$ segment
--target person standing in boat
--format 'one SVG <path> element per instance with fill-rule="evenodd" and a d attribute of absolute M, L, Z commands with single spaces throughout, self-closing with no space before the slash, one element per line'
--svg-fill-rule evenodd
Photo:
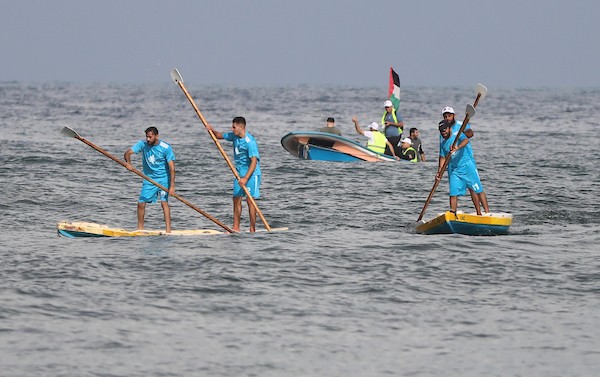
<path fill-rule="evenodd" d="M 333 117 L 328 117 L 326 126 L 321 128 L 318 132 L 325 132 L 334 134 L 340 136 L 342 135 L 341 130 L 335 126 L 335 121 Z"/>
<path fill-rule="evenodd" d="M 394 153 L 399 154 L 398 146 L 402 136 L 404 124 L 403 120 L 401 116 L 396 110 L 390 100 L 385 100 L 384 105 L 385 111 L 382 116 L 381 123 L 384 128 L 384 132 L 386 137 L 394 147 Z M 385 151 L 385 154 L 392 155 L 388 146 Z"/>
<path fill-rule="evenodd" d="M 254 199 L 258 199 L 260 195 L 261 172 L 260 165 L 260 157 L 257 143 L 254 137 L 250 133 L 246 131 L 246 121 L 244 117 L 237 116 L 232 121 L 232 131 L 224 133 L 214 130 L 213 126 L 207 123 L 206 127 L 213 132 L 217 139 L 223 139 L 233 142 L 235 168 L 241 180 L 234 180 L 233 187 L 233 213 L 234 217 L 233 228 L 234 231 L 240 231 L 240 226 L 242 207 L 242 198 L 247 196 L 242 186 L 245 186 Z M 248 206 L 250 228 L 250 232 L 255 232 L 256 224 L 256 209 L 251 203 L 250 198 L 245 198 Z"/>
<path fill-rule="evenodd" d="M 401 140 L 401 148 L 400 159 L 407 160 L 411 162 L 418 162 L 417 157 L 417 153 L 415 149 L 411 146 L 412 142 L 410 138 L 409 139 L 408 137 Z"/>
<path fill-rule="evenodd" d="M 446 158 L 450 158 L 447 167 L 449 182 L 449 203 L 452 212 L 456 213 L 458 204 L 458 196 L 465 196 L 466 188 L 478 195 L 484 192 L 483 186 L 480 180 L 472 155 L 468 150 L 469 138 L 462 133 L 458 136 L 457 144 L 453 146 L 454 141 L 457 136 L 453 134 L 450 122 L 444 120 L 439 124 L 440 140 L 440 146 L 438 167 L 438 171 L 436 175 L 436 180 L 440 180 L 443 173 L 441 169 L 445 163 Z M 474 201 L 475 208 L 478 215 L 482 215 L 479 201 Z M 489 212 L 486 201 L 484 205 L 484 211 Z"/>
<path fill-rule="evenodd" d="M 173 195 L 175 190 L 175 156 L 171 146 L 167 143 L 159 139 L 159 133 L 157 127 L 150 127 L 145 130 L 146 140 L 140 140 L 124 153 L 124 159 L 126 162 L 128 171 L 134 170 L 131 161 L 131 154 L 142 153 L 143 173 L 164 187 L 168 188 L 168 193 L 146 180 L 143 181 L 142 188 L 138 199 L 137 208 L 138 230 L 144 230 L 144 220 L 146 203 L 155 203 L 160 201 L 163 212 L 166 225 L 166 233 L 171 233 L 171 221 L 170 208 L 168 202 L 169 195 Z"/>
<path fill-rule="evenodd" d="M 457 121 L 455 118 L 455 112 L 453 108 L 449 106 L 447 106 L 442 110 L 442 114 L 444 118 L 448 123 L 452 129 L 452 136 L 456 136 L 462 125 L 462 122 Z M 485 212 L 489 212 L 488 207 L 487 197 L 484 191 L 478 194 L 477 194 L 472 190 L 470 190 L 470 195 L 474 204 L 477 209 L 480 205 L 485 208 Z M 474 133 L 470 125 L 471 124 L 467 124 L 463 132 L 469 140 L 474 136 Z M 476 170 L 477 170 L 477 166 L 472 147 L 470 141 L 467 145 L 467 150 L 472 160 Z M 440 139 L 441 142 L 441 136 Z"/>
<path fill-rule="evenodd" d="M 422 147 L 422 143 L 419 137 L 419 130 L 414 127 L 410 129 L 410 138 L 412 142 L 412 146 L 415 150 L 417 153 L 417 161 L 421 162 L 425 162 L 425 155 L 424 151 Z"/>
<path fill-rule="evenodd" d="M 369 127 L 369 131 L 364 130 L 359 126 L 357 118 L 353 116 L 352 120 L 355 126 L 356 132 L 368 138 L 367 145 L 368 149 L 377 153 L 384 154 L 386 147 L 390 148 L 392 155 L 397 161 L 399 158 L 396 154 L 393 147 L 390 142 L 383 133 L 379 132 L 379 127 L 376 122 L 372 122 Z"/>

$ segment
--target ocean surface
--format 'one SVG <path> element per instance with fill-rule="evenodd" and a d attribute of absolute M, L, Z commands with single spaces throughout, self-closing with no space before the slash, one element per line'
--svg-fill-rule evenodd
<path fill-rule="evenodd" d="M 0 82 L 0 177 L 5 198 L 0 203 L 3 227 L 0 244 L 0 376 L 600 376 L 600 137 L 600 89 L 489 89 L 471 123 L 475 133 L 472 143 L 492 212 L 512 212 L 514 220 L 508 236 L 416 235 L 414 226 L 433 184 L 437 166 L 438 126 L 443 106 L 454 106 L 461 121 L 467 104 L 475 101 L 474 87 L 438 88 L 402 87 L 401 110 L 407 128 L 419 127 L 427 159 L 426 163 L 334 163 L 298 160 L 282 148 L 280 139 L 289 131 L 318 130 L 331 115 L 347 137 L 363 141 L 352 127 L 352 115 L 363 125 L 380 120 L 388 87 L 219 87 L 185 83 L 203 114 L 218 130 L 229 130 L 233 116 L 244 116 L 259 144 L 263 176 L 259 206 L 271 227 L 289 227 L 287 232 L 185 237 L 69 239 L 56 235 L 58 221 L 90 221 L 130 229 L 136 227 L 136 202 L 142 179 L 80 141 L 59 134 L 65 124 L 118 158 L 153 125 L 175 150 L 178 194 L 226 224 L 232 224 L 231 172 L 181 90 L 166 75 L 157 85 Z M 171 202 L 173 229 L 221 228 L 173 198 Z M 448 208 L 447 179 L 443 180 L 425 214 L 426 221 Z M 164 228 L 160 205 L 149 205 L 146 211 L 146 229 Z M 459 210 L 473 211 L 469 198 L 459 198 Z M 244 202 L 242 228 L 248 229 L 247 208 Z M 140 155 L 133 157 L 134 165 L 141 169 Z M 222 142 L 230 157 L 232 145 Z"/>

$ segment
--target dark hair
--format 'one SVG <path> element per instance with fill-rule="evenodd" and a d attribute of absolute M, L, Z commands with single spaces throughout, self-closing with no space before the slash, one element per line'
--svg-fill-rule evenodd
<path fill-rule="evenodd" d="M 328 117 L 327 119 L 327 123 L 328 122 L 334 123 L 335 122 L 333 117 Z"/>
<path fill-rule="evenodd" d="M 416 128 L 414 126 L 412 129 L 411 127 L 409 133 L 411 134 L 419 129 Z"/>
<path fill-rule="evenodd" d="M 234 118 L 233 117 L 232 123 L 236 124 L 240 124 L 244 125 L 245 128 L 246 124 L 246 121 L 244 117 L 238 116 Z"/>
<path fill-rule="evenodd" d="M 158 135 L 159 133 L 157 128 L 152 126 L 150 127 L 148 127 L 145 131 L 145 133 L 151 132 L 152 133 L 155 135 Z"/>

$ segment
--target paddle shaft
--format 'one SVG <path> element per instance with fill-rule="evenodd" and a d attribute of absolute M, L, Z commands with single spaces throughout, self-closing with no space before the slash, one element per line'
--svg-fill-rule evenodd
<path fill-rule="evenodd" d="M 197 207 L 188 201 L 177 194 L 173 192 L 172 196 L 191 208 L 200 213 L 230 233 L 235 233 L 233 230 L 201 209 Z M 74 137 L 116 162 L 123 166 L 123 167 L 128 168 L 127 164 L 99 147 L 78 135 L 74 135 Z M 168 192 L 168 189 L 133 167 L 131 171 L 150 182 L 162 190 Z"/>
<path fill-rule="evenodd" d="M 476 108 L 480 99 L 482 98 L 482 94 L 480 93 L 478 93 L 474 102 L 473 107 L 474 108 Z"/>
<path fill-rule="evenodd" d="M 183 84 L 182 80 L 176 80 L 176 82 L 184 93 L 190 103 L 211 137 L 216 146 L 228 165 L 235 177 L 238 181 L 241 179 L 237 171 L 227 155 L 223 149 L 214 133 L 207 126 L 208 123 L 199 109 L 196 105 L 191 96 Z M 247 197 L 251 204 L 255 209 L 260 218 L 264 224 L 266 229 L 270 232 L 271 228 L 248 189 L 245 185 L 240 185 L 243 189 L 247 196 Z"/>

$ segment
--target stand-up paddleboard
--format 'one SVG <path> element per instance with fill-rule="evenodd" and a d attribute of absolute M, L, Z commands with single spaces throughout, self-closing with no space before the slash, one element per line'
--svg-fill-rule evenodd
<path fill-rule="evenodd" d="M 374 152 L 355 141 L 341 136 L 325 132 L 297 131 L 299 132 L 291 132 L 283 136 L 281 140 L 282 145 L 288 152 L 297 157 L 304 160 L 338 161 L 341 162 L 358 162 L 362 161 L 373 162 L 389 161 L 393 162 L 397 161 L 394 157 Z"/>
<path fill-rule="evenodd" d="M 121 228 L 116 228 L 91 222 L 72 222 L 62 221 L 57 224 L 57 230 L 59 235 L 70 238 L 91 237 L 127 237 L 150 236 L 188 236 L 211 235 L 231 234 L 226 232 L 208 229 L 172 230 L 172 233 L 166 233 L 165 230 L 128 230 Z M 271 231 L 285 231 L 289 228 L 271 228 Z M 256 232 L 268 232 L 265 230 L 261 229 Z"/>
<path fill-rule="evenodd" d="M 482 215 L 478 215 L 474 213 L 464 213 L 459 210 L 456 214 L 450 211 L 447 211 L 426 222 L 420 223 L 416 228 L 417 233 L 430 234 L 452 234 L 477 235 L 481 236 L 490 235 L 503 235 L 508 233 L 509 228 L 512 223 L 512 214 L 508 213 L 487 213 Z"/>

